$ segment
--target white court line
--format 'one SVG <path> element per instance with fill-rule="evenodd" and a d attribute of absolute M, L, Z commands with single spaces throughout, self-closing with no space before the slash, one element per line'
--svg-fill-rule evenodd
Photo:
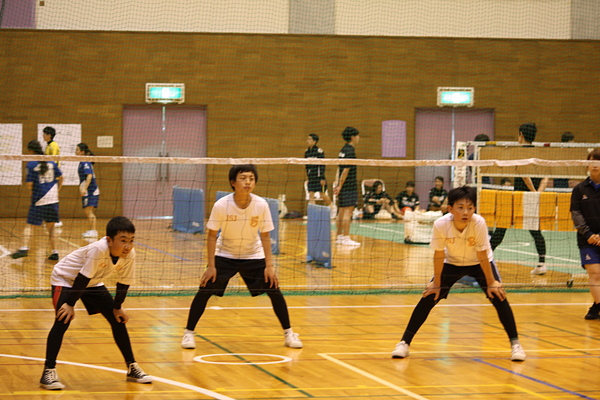
<path fill-rule="evenodd" d="M 527 353 L 549 353 L 572 352 L 583 352 L 600 351 L 600 348 L 587 348 L 583 349 L 527 349 Z M 478 354 L 487 353 L 501 353 L 506 354 L 508 350 L 448 350 L 447 353 L 458 354 L 465 354 L 474 353 Z M 326 353 L 329 355 L 379 355 L 383 354 L 390 355 L 390 351 L 385 352 L 344 352 Z M 421 354 L 440 354 L 440 350 L 432 351 L 412 351 L 411 349 L 410 355 Z"/>
<path fill-rule="evenodd" d="M 152 375 L 154 381 L 156 381 L 164 383 L 203 394 L 218 400 L 235 400 L 235 399 L 200 387 L 168 379 L 157 377 Z M 111 372 L 122 373 L 126 374 L 127 371 L 102 366 L 64 361 L 57 361 L 57 363 L 62 364 L 70 365 L 103 370 Z M 45 359 L 30 357 L 4 354 L 0 354 L 0 357 L 4 357 L 28 360 L 44 362 Z"/>
<path fill-rule="evenodd" d="M 0 253 L 0 258 L 4 257 L 10 254 L 11 254 L 9 250 L 8 250 L 4 247 L 0 245 L 0 250 L 2 253 L 1 255 Z"/>
<path fill-rule="evenodd" d="M 342 306 L 288 306 L 288 309 L 356 309 L 389 308 L 415 308 L 414 304 L 409 305 L 372 305 L 354 306 L 350 305 Z M 561 306 L 589 306 L 589 303 L 511 303 L 511 307 L 520 306 L 534 306 L 541 307 L 546 306 L 550 307 Z M 149 308 L 126 308 L 127 311 L 188 311 L 190 307 L 165 307 L 157 308 L 151 307 Z M 208 310 L 260 310 L 267 309 L 271 310 L 273 306 L 235 307 L 226 307 L 215 306 L 205 308 Z M 442 304 L 436 304 L 436 308 L 469 307 L 492 307 L 493 305 L 489 303 L 473 304 Z M 46 309 L 6 309 L 0 310 L 0 312 L 55 312 L 51 307 Z M 85 308 L 78 308 L 74 311 L 85 311 Z"/>
<path fill-rule="evenodd" d="M 370 379 L 406 395 L 414 399 L 421 400 L 427 400 L 427 398 L 421 396 L 408 390 L 389 382 L 367 372 L 353 366 L 337 359 L 325 353 L 318 353 L 318 355 L 326 359 L 350 370 Z"/>
<path fill-rule="evenodd" d="M 523 251 L 510 249 L 499 247 L 494 251 L 502 250 L 500 251 L 502 251 L 515 253 L 529 255 L 539 255 L 536 253 L 529 252 Z M 576 260 L 565 258 L 546 255 L 546 259 L 552 259 L 580 264 L 580 260 Z M 494 260 L 498 262 L 503 262 L 502 260 L 496 259 Z"/>

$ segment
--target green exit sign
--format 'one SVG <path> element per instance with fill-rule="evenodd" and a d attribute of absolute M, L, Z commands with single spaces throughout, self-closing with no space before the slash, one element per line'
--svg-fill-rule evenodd
<path fill-rule="evenodd" d="M 437 105 L 441 107 L 446 106 L 451 106 L 455 107 L 462 106 L 469 107 L 473 106 L 474 102 L 474 88 L 470 87 L 438 87 Z"/>
<path fill-rule="evenodd" d="M 155 83 L 146 83 L 146 103 L 176 103 L 180 104 L 184 102 L 185 98 L 185 84 Z"/>

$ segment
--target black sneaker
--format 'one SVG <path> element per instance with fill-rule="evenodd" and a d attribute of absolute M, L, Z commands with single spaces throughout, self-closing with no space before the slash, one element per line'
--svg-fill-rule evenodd
<path fill-rule="evenodd" d="M 47 367 L 44 371 L 40 381 L 40 386 L 45 389 L 50 390 L 61 390 L 66 386 L 61 383 L 55 368 L 51 369 Z"/>
<path fill-rule="evenodd" d="M 57 253 L 52 253 L 48 258 L 48 260 L 54 261 L 58 261 L 59 259 L 59 254 Z"/>
<path fill-rule="evenodd" d="M 587 314 L 583 317 L 587 320 L 596 320 L 600 319 L 600 304 L 598 304 L 594 303 L 589 309 Z"/>
<path fill-rule="evenodd" d="M 11 258 L 16 259 L 26 257 L 28 256 L 28 250 L 19 250 L 11 254 Z"/>
<path fill-rule="evenodd" d="M 137 363 L 138 362 L 133 362 L 128 366 L 127 381 L 131 382 L 144 383 L 152 383 L 153 378 L 142 370 Z"/>

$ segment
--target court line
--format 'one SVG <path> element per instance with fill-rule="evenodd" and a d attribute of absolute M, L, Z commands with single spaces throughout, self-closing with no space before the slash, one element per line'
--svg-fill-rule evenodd
<path fill-rule="evenodd" d="M 580 393 L 569 390 L 541 380 L 510 370 L 480 359 L 474 359 L 474 361 L 490 366 L 509 373 L 532 381 L 537 383 L 560 391 L 565 393 L 585 399 L 596 400 L 595 398 L 589 397 Z"/>
<path fill-rule="evenodd" d="M 8 250 L 4 247 L 0 245 L 0 250 L 2 253 L 0 256 L 0 258 L 4 257 L 10 254 L 11 254 L 9 250 Z"/>
<path fill-rule="evenodd" d="M 322 357 L 330 361 L 348 369 L 361 375 L 377 382 L 388 387 L 406 395 L 414 399 L 421 400 L 428 400 L 427 398 L 410 391 L 387 381 L 374 375 L 353 366 L 330 356 L 328 353 L 317 353 L 317 355 Z"/>
<path fill-rule="evenodd" d="M 262 367 L 258 365 L 254 364 L 248 364 L 269 376 L 286 385 L 291 389 L 303 394 L 304 395 L 309 398 L 313 398 L 314 396 L 302 389 L 296 386 L 282 378 L 268 371 Z M 228 349 L 221 345 L 211 340 L 205 336 L 197 334 L 198 336 L 207 342 L 241 360 L 246 362 L 250 362 L 243 357 L 239 355 L 241 353 L 234 353 Z"/>
<path fill-rule="evenodd" d="M 398 308 L 415 308 L 414 304 L 409 305 L 359 305 L 319 306 L 315 305 L 305 306 L 288 306 L 288 309 L 342 309 Z M 589 303 L 511 303 L 511 307 L 522 306 L 589 306 Z M 143 308 L 137 307 L 135 308 L 125 308 L 129 311 L 180 311 L 178 310 L 188 311 L 190 307 L 155 307 Z M 254 306 L 244 307 L 238 306 L 232 307 L 212 306 L 205 309 L 210 310 L 237 310 L 244 309 L 253 310 L 272 309 L 272 306 Z M 437 304 L 435 308 L 470 307 L 493 307 L 493 304 Z M 0 310 L 0 312 L 39 312 L 48 311 L 55 312 L 51 307 L 46 309 L 6 309 Z M 85 311 L 85 308 L 77 308 L 76 311 Z"/>
<path fill-rule="evenodd" d="M 171 385 L 203 394 L 218 400 L 235 400 L 235 399 L 197 386 L 159 377 L 152 375 L 153 380 Z M 65 361 L 57 361 L 57 363 L 62 364 L 77 366 L 94 369 L 104 370 L 106 371 L 126 374 L 128 371 L 113 368 L 88 364 Z M 24 356 L 20 356 L 4 354 L 0 354 L 0 357 L 14 358 L 28 360 L 44 362 L 45 359 Z"/>

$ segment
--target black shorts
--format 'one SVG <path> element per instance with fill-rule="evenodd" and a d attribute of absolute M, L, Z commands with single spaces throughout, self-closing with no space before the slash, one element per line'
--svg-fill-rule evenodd
<path fill-rule="evenodd" d="M 449 292 L 452 286 L 460 279 L 467 275 L 473 277 L 478 282 L 479 286 L 487 296 L 487 281 L 480 265 L 479 264 L 470 266 L 458 266 L 444 262 L 441 279 L 441 288 L 438 300 L 447 298 Z M 491 265 L 492 272 L 494 277 L 497 281 L 501 281 L 498 270 L 494 262 L 492 260 Z"/>
<path fill-rule="evenodd" d="M 264 272 L 266 267 L 265 259 L 233 259 L 217 256 L 215 258 L 215 265 L 217 272 L 217 276 L 215 282 L 209 281 L 202 290 L 208 290 L 213 294 L 222 297 L 224 293 L 229 281 L 235 274 L 239 272 L 245 283 L 252 297 L 260 295 L 269 291 L 278 291 L 279 289 L 269 287 L 271 282 L 265 282 Z"/>
<path fill-rule="evenodd" d="M 86 288 L 80 298 L 84 305 L 89 315 L 108 312 L 112 314 L 114 307 L 114 300 L 108 290 L 105 286 L 99 286 Z M 68 287 L 56 286 L 52 286 L 52 297 L 55 310 L 58 310 L 67 300 L 70 294 L 73 289 Z"/>
<path fill-rule="evenodd" d="M 357 205 L 358 199 L 358 194 L 356 189 L 352 190 L 344 190 L 344 187 L 340 192 L 338 196 L 338 207 L 354 207 Z"/>
<path fill-rule="evenodd" d="M 309 179 L 307 184 L 307 188 L 309 192 L 323 192 L 327 191 L 327 185 L 321 185 L 321 180 L 317 178 L 318 179 Z"/>

